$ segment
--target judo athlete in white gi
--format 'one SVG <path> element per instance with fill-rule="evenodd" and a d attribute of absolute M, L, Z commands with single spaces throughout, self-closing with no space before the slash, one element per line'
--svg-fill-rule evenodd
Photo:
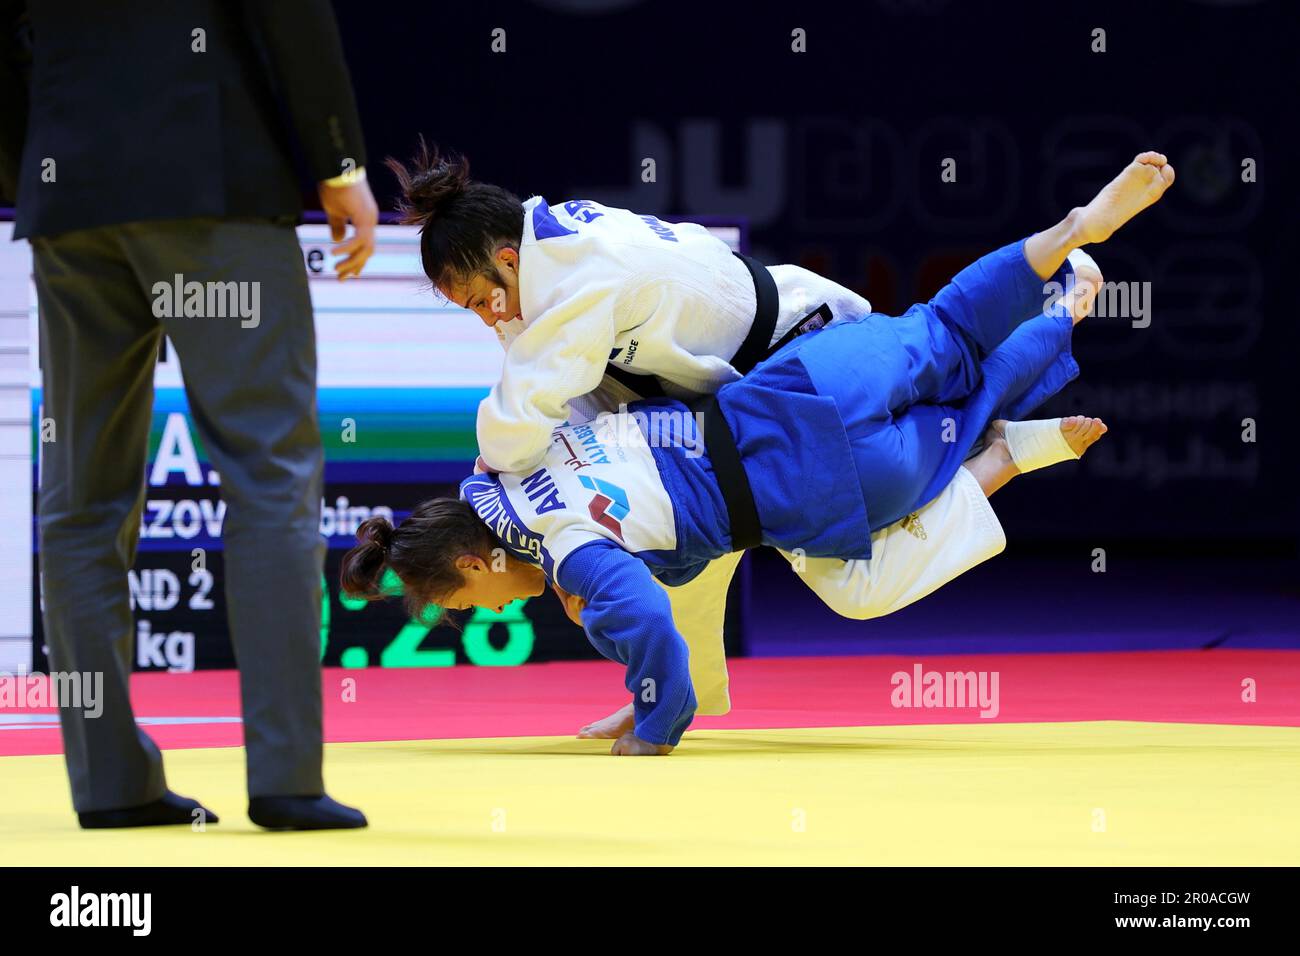
<path fill-rule="evenodd" d="M 1144 152 L 1092 200 L 1055 226 L 986 256 L 959 273 L 934 299 L 897 317 L 872 315 L 802 334 L 702 405 L 700 425 L 689 407 L 669 398 L 634 403 L 624 415 L 600 415 L 592 425 L 557 428 L 539 464 L 523 473 L 477 474 L 462 482 L 461 500 L 426 501 L 396 530 L 382 517 L 365 522 L 344 564 L 343 589 L 356 596 L 379 597 L 378 582 L 389 567 L 398 575 L 413 606 L 496 606 L 541 593 L 549 579 L 581 603 L 580 619 L 596 649 L 627 666 L 626 688 L 634 695 L 634 727 L 615 742 L 614 754 L 663 754 L 675 746 L 697 710 L 685 643 L 676 629 L 668 601 L 654 579 L 673 586 L 690 580 L 719 555 L 763 544 L 816 559 L 871 563 L 889 590 L 888 556 L 877 553 L 880 532 L 897 522 L 925 524 L 930 506 L 951 483 L 975 481 L 981 492 L 963 499 L 972 508 L 1014 474 L 1078 455 L 1105 430 L 1097 420 L 1014 422 L 1079 373 L 1070 351 L 1071 330 L 1090 305 L 1078 286 L 1044 306 L 1044 282 L 1066 283 L 1069 254 L 1083 244 L 1100 242 L 1162 194 L 1175 177 L 1164 156 Z M 913 561 L 901 574 L 900 594 L 923 590 L 924 567 Z M 997 521 L 985 502 L 982 522 L 991 530 Z M 969 451 L 981 440 L 986 447 L 966 468 Z M 960 542 L 935 542 L 939 554 Z"/>
<path fill-rule="evenodd" d="M 431 281 L 452 301 L 477 313 L 496 333 L 507 351 L 501 378 L 479 409 L 477 428 L 482 470 L 525 473 L 540 463 L 557 425 L 582 422 L 640 398 L 668 396 L 685 400 L 712 393 L 751 369 L 774 345 L 797 330 L 870 314 L 871 303 L 851 290 L 795 265 L 764 266 L 737 255 L 701 225 L 673 223 L 580 199 L 551 205 L 539 196 L 522 202 L 502 188 L 470 180 L 464 160 L 443 159 L 423 146 L 411 169 L 389 160 L 404 193 L 404 221 L 422 225 L 422 259 Z M 721 556 L 691 582 L 667 591 L 677 625 L 691 649 L 691 670 L 702 714 L 725 714 L 730 708 L 723 631 L 728 590 L 742 552 Z M 583 729 L 583 735 L 605 735 L 632 714 L 629 709 Z"/>

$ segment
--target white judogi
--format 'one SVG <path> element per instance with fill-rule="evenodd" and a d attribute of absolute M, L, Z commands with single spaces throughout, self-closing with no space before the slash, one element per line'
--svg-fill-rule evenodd
<path fill-rule="evenodd" d="M 580 200 L 552 208 L 537 196 L 526 202 L 519 274 L 522 318 L 494 326 L 507 354 L 501 379 L 478 409 L 478 439 L 481 456 L 492 470 L 528 475 L 552 446 L 552 429 L 566 421 L 583 423 L 638 397 L 605 373 L 611 357 L 629 371 L 657 376 L 667 393 L 683 399 L 711 392 L 740 377 L 727 361 L 739 348 L 754 321 L 755 291 L 750 273 L 722 241 L 697 224 L 666 224 L 656 218 Z M 890 526 L 873 535 L 870 561 L 788 558 L 800 578 L 839 614 L 862 620 L 904 607 L 1003 549 L 1006 540 L 974 477 L 965 471 L 911 521 Z M 730 708 L 723 630 L 728 589 L 742 552 L 719 557 L 689 584 L 667 590 L 677 628 L 688 645 L 690 672 L 701 714 L 726 714 Z M 854 292 L 798 266 L 770 266 L 780 296 L 774 343 L 813 308 L 827 302 L 835 319 L 869 314 L 870 303 Z"/>
<path fill-rule="evenodd" d="M 462 484 L 462 493 L 497 537 L 516 557 L 539 565 L 553 579 L 566 558 L 584 545 L 606 540 L 632 553 L 673 551 L 678 547 L 674 506 L 644 433 L 630 417 L 605 412 L 589 423 L 557 427 L 543 459 L 532 472 L 476 476 Z M 593 514 L 588 504 L 603 494 L 607 509 Z"/>
<path fill-rule="evenodd" d="M 477 430 L 480 455 L 492 471 L 525 472 L 540 461 L 550 443 L 552 429 L 571 418 L 570 402 L 600 386 L 609 362 L 630 372 L 657 376 L 670 396 L 684 399 L 710 393 L 741 376 L 728 364 L 753 324 L 756 303 L 752 276 L 722 241 L 697 224 L 663 222 L 657 218 L 581 200 L 551 207 L 539 196 L 526 201 L 519 269 L 521 320 L 498 324 L 507 352 L 501 379 L 478 408 Z M 770 267 L 780 298 L 774 342 L 810 311 L 826 301 L 834 318 L 869 314 L 870 302 L 853 292 L 797 265 Z"/>
<path fill-rule="evenodd" d="M 796 573 L 832 610 L 844 617 L 862 620 L 888 615 L 918 600 L 986 560 L 1002 552 L 1006 545 L 1005 535 L 988 500 L 975 477 L 963 467 L 937 497 L 911 516 L 872 534 L 871 559 L 846 561 L 826 558 L 800 559 L 783 551 Z"/>

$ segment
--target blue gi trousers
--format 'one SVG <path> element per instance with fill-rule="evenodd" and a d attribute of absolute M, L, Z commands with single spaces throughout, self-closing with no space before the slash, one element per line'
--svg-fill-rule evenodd
<path fill-rule="evenodd" d="M 780 443 L 774 432 L 799 429 L 794 392 L 805 392 L 810 416 L 812 398 L 832 399 L 845 436 L 871 531 L 886 527 L 929 502 L 947 485 L 993 418 L 1020 418 L 1079 374 L 1070 350 L 1072 316 L 1060 303 L 1046 309 L 1048 281 L 1065 288 L 1073 273 L 1068 262 L 1049 280 L 1040 279 L 1025 261 L 1022 241 L 1003 247 L 966 267 L 928 303 L 916 305 L 897 317 L 874 313 L 799 337 L 718 396 L 737 434 L 766 533 L 775 540 L 790 537 L 782 526 L 800 521 L 799 513 L 781 502 L 794 497 L 806 525 L 810 503 L 805 476 L 803 494 L 785 485 L 784 475 L 808 475 L 814 462 L 792 463 L 788 457 L 817 444 L 810 425 L 799 438 Z M 822 463 L 840 470 L 847 464 L 823 448 L 815 452 Z M 844 506 L 847 475 L 834 496 Z M 826 432 L 825 420 L 818 420 L 816 431 Z M 767 448 L 780 448 L 783 462 Z"/>

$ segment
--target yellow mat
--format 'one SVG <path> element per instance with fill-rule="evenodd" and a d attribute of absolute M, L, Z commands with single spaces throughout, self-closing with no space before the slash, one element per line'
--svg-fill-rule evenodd
<path fill-rule="evenodd" d="M 669 758 L 607 757 L 609 743 L 549 737 L 334 744 L 327 746 L 327 782 L 336 798 L 362 806 L 372 822 L 368 831 L 266 835 L 244 816 L 242 750 L 176 750 L 165 754 L 169 783 L 178 792 L 202 797 L 224 820 L 202 832 L 173 828 L 83 833 L 74 826 L 61 757 L 0 757 L 4 812 L 0 817 L 0 862 L 6 865 L 104 865 L 709 864 L 877 864 L 1296 865 L 1300 859 L 1300 728 L 1091 722 L 696 732 Z"/>

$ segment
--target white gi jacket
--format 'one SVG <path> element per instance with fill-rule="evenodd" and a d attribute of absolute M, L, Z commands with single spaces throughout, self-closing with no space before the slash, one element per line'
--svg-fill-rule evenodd
<path fill-rule="evenodd" d="M 551 207 L 541 196 L 526 200 L 519 272 L 522 331 L 502 327 L 498 332 L 507 350 L 502 377 L 478 409 L 477 432 L 480 455 L 492 471 L 525 472 L 539 463 L 550 444 L 552 430 L 571 418 L 570 402 L 600 387 L 608 364 L 658 378 L 667 394 L 683 399 L 710 393 L 741 376 L 728 362 L 741 345 L 754 320 L 756 298 L 752 277 L 724 242 L 697 224 L 673 223 L 580 199 Z M 856 293 L 798 266 L 770 267 L 780 297 L 774 342 L 810 311 L 825 301 L 835 319 L 869 314 L 871 304 Z"/>

